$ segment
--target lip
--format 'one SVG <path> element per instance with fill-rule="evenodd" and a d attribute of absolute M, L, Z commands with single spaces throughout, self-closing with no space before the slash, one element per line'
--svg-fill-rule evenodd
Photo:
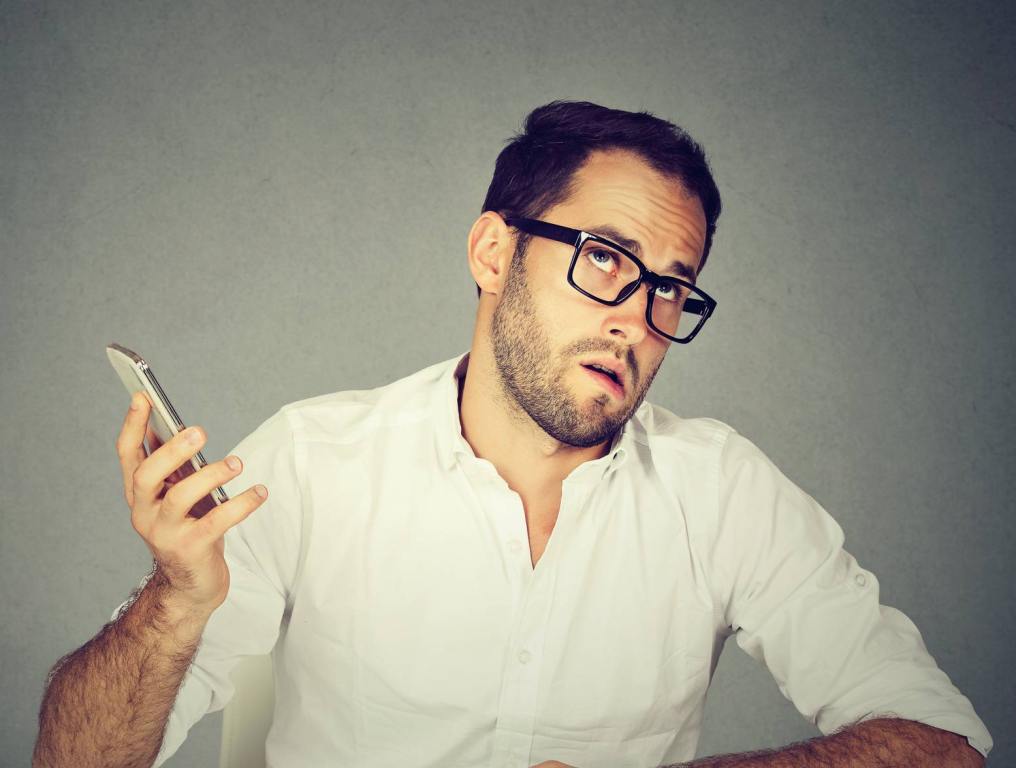
<path fill-rule="evenodd" d="M 622 387 L 605 374 L 583 366 L 583 371 L 601 386 L 613 395 L 616 399 L 623 399 L 624 395 L 624 391 Z"/>
<path fill-rule="evenodd" d="M 617 378 L 622 389 L 626 388 L 626 367 L 623 363 L 612 357 L 604 357 L 584 360 L 579 363 L 584 366 L 591 365 L 598 365 L 613 372 Z"/>

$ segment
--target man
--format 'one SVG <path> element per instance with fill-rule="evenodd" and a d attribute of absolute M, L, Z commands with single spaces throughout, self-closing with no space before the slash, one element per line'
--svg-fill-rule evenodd
<path fill-rule="evenodd" d="M 718 420 L 679 418 L 643 400 L 671 344 L 695 338 L 717 303 L 698 286 L 721 204 L 702 151 L 681 129 L 652 116 L 558 101 L 530 113 L 523 132 L 500 154 L 483 211 L 468 233 L 468 262 L 480 296 L 470 352 L 373 391 L 336 393 L 286 405 L 236 448 L 246 476 L 220 462 L 176 483 L 171 473 L 201 446 L 179 436 L 147 457 L 143 444 L 149 404 L 140 397 L 117 442 L 133 524 L 154 552 L 154 574 L 94 640 L 56 666 L 42 706 L 36 765 L 159 765 L 181 744 L 190 725 L 231 698 L 230 671 L 241 657 L 272 651 L 277 677 L 275 721 L 265 749 L 270 766 L 659 766 L 693 759 L 709 681 L 727 636 L 767 666 L 796 707 L 827 736 L 770 753 L 728 756 L 693 763 L 712 766 L 980 766 L 993 741 L 967 700 L 938 668 L 904 614 L 878 604 L 878 580 L 843 549 L 843 531 L 817 503 L 783 476 L 752 443 Z M 198 521 L 185 515 L 212 487 L 225 483 L 232 500 Z M 248 486 L 255 480 L 269 487 L 263 503 Z"/>

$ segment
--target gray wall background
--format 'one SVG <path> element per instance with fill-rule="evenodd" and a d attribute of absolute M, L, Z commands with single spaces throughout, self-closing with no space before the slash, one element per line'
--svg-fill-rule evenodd
<path fill-rule="evenodd" d="M 92 637 L 149 568 L 149 553 L 130 525 L 114 444 L 128 399 L 105 357 L 104 344 L 114 340 L 145 354 L 183 415 L 211 436 L 204 454 L 215 461 L 284 403 L 333 390 L 375 387 L 468 348 L 477 298 L 465 262 L 466 232 L 478 213 L 499 150 L 530 109 L 555 98 L 585 99 L 625 109 L 647 109 L 688 129 L 707 148 L 726 207 L 702 285 L 720 300 L 717 315 L 694 345 L 673 348 L 649 398 L 682 415 L 725 419 L 754 441 L 843 525 L 847 549 L 880 577 L 882 600 L 912 617 L 940 666 L 973 703 L 997 742 L 991 765 L 1016 763 L 1013 632 L 1014 364 L 1013 269 L 1016 116 L 1013 9 L 995 3 L 469 2 L 177 2 L 0 2 L 0 245 L 1 251 L 0 536 L 0 763 L 28 764 L 45 675 L 55 660 Z M 700 755 L 776 746 L 819 735 L 781 695 L 767 671 L 729 643 L 710 692 Z M 215 766 L 221 722 L 218 712 L 197 725 L 171 766 Z"/>

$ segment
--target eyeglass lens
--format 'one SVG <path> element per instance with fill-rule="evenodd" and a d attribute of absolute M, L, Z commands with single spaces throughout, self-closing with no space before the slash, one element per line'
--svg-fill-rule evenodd
<path fill-rule="evenodd" d="M 587 240 L 582 246 L 574 265 L 572 279 L 584 291 L 604 301 L 614 302 L 623 294 L 630 290 L 630 286 L 639 279 L 640 271 L 638 265 L 625 254 L 597 241 Z M 701 310 L 703 303 L 695 300 L 700 295 L 680 283 L 668 281 L 657 288 L 653 302 L 651 317 L 652 325 L 660 332 L 682 340 L 693 332 L 702 319 Z"/>

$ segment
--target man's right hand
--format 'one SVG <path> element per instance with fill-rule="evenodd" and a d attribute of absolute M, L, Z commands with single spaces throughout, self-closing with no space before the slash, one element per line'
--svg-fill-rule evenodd
<path fill-rule="evenodd" d="M 242 466 L 237 456 L 213 463 L 187 476 L 177 472 L 205 443 L 205 434 L 198 426 L 180 432 L 163 446 L 147 427 L 152 404 L 145 393 L 135 393 L 116 442 L 116 449 L 121 463 L 125 498 L 130 509 L 133 526 L 153 554 L 159 571 L 170 584 L 181 605 L 202 612 L 211 612 L 225 600 L 229 586 L 229 573 L 223 556 L 225 532 L 251 514 L 264 500 L 251 487 L 198 519 L 189 515 L 191 508 L 213 490 L 240 474 Z M 149 456 L 144 447 L 146 432 L 153 450 Z M 187 439 L 192 433 L 197 438 L 193 443 Z M 226 463 L 235 459 L 235 469 Z"/>

